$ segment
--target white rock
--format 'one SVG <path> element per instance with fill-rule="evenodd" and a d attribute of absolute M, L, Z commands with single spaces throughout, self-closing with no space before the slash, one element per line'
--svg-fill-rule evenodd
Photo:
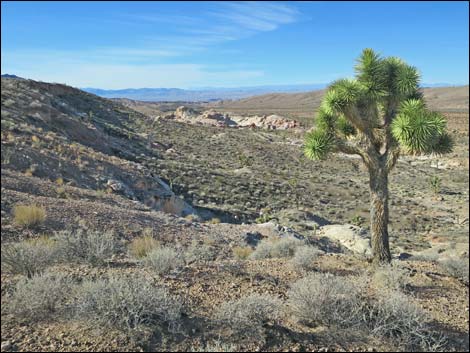
<path fill-rule="evenodd" d="M 372 251 L 370 241 L 370 237 L 367 231 L 362 228 L 353 225 L 347 224 L 342 225 L 326 225 L 320 228 L 319 233 L 320 236 L 323 236 L 338 242 L 345 247 L 350 250 L 361 254 L 368 255 L 372 255 Z"/>

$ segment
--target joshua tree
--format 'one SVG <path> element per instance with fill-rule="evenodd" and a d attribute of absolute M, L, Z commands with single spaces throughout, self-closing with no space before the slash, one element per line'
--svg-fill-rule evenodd
<path fill-rule="evenodd" d="M 339 152 L 359 155 L 367 168 L 369 173 L 370 199 L 370 219 L 373 255 L 376 263 L 390 262 L 391 258 L 389 247 L 388 224 L 389 217 L 388 204 L 388 175 L 395 165 L 400 154 L 417 154 L 446 153 L 452 150 L 453 142 L 446 130 L 446 120 L 441 114 L 427 110 L 419 86 L 419 74 L 416 68 L 408 65 L 400 59 L 395 57 L 382 58 L 371 49 L 364 49 L 357 62 L 355 78 L 335 81 L 329 86 L 316 116 L 316 128 L 306 135 L 304 150 L 306 157 L 310 159 L 323 159 L 331 152 Z"/>

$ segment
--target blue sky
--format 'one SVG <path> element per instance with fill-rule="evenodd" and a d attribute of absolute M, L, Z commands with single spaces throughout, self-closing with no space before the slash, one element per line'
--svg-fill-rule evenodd
<path fill-rule="evenodd" d="M 158 2 L 26 2 L 1 1 L 1 72 L 44 81 L 65 83 L 77 87 L 96 87 L 108 89 L 151 87 L 168 87 L 191 88 L 206 86 L 221 87 L 326 83 L 338 78 L 353 75 L 354 61 L 363 48 L 370 47 L 387 56 L 398 56 L 420 69 L 424 83 L 468 84 L 469 50 L 469 4 L 465 2 Z"/>

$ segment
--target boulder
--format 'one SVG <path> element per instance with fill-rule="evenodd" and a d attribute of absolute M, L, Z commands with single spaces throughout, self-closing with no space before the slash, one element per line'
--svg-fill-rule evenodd
<path fill-rule="evenodd" d="M 348 224 L 342 225 L 326 225 L 320 228 L 319 232 L 319 236 L 322 236 L 338 242 L 343 246 L 348 249 L 356 253 L 362 254 L 368 256 L 372 255 L 372 250 L 370 242 L 370 237 L 367 231 L 360 227 Z"/>

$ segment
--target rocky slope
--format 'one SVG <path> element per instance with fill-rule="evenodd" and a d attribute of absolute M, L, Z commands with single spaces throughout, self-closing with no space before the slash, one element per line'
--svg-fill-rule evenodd
<path fill-rule="evenodd" d="M 35 322 L 36 317 L 27 320 L 2 312 L 2 351 L 143 351 L 182 351 L 207 349 L 220 336 L 213 315 L 223 302 L 255 293 L 274 296 L 285 301 L 292 283 L 305 275 L 287 258 L 243 259 L 234 255 L 240 250 L 253 251 L 261 239 L 301 239 L 323 252 L 312 262 L 313 272 L 326 273 L 346 279 L 370 277 L 368 238 L 368 196 L 367 177 L 358 160 L 342 155 L 318 163 L 305 160 L 301 153 L 302 133 L 295 130 L 234 129 L 215 126 L 195 125 L 168 119 L 156 120 L 120 104 L 66 86 L 2 78 L 1 147 L 2 151 L 1 192 L 2 245 L 53 234 L 61 230 L 83 228 L 104 232 L 110 229 L 125 249 L 131 241 L 149 232 L 162 244 L 186 251 L 195 246 L 197 250 L 209 247 L 213 251 L 209 260 L 186 263 L 180 270 L 159 275 L 143 267 L 124 249 L 113 256 L 100 268 L 88 264 L 62 263 L 52 266 L 54 272 L 63 274 L 77 283 L 115 275 L 135 277 L 142 274 L 151 283 L 161 283 L 185 302 L 181 332 L 171 334 L 163 330 L 149 341 L 133 340 L 119 330 L 108 329 L 97 332 L 89 322 L 64 317 Z M 442 158 L 401 158 L 391 177 L 390 234 L 394 259 L 405 259 L 411 254 L 420 254 L 424 260 L 399 261 L 411 275 L 405 293 L 413 302 L 429 314 L 438 330 L 451 338 L 450 350 L 468 350 L 468 285 L 447 272 L 434 260 L 443 254 L 468 260 L 468 129 L 454 132 L 457 143 L 454 153 Z M 266 341 L 246 342 L 240 339 L 236 348 L 254 351 L 351 350 L 396 349 L 395 342 L 379 341 L 369 335 L 360 336 L 325 326 L 311 327 L 297 323 L 288 316 L 275 323 L 266 323 Z M 13 212 L 15 205 L 37 205 L 45 211 L 45 222 L 34 228 L 25 228 L 15 222 Z M 2 308 L 23 276 L 2 271 Z M 436 176 L 442 181 L 437 190 L 430 187 L 430 178 Z"/>

